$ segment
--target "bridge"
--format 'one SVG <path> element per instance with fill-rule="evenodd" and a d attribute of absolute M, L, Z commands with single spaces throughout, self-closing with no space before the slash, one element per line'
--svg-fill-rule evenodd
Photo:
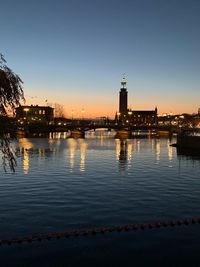
<path fill-rule="evenodd" d="M 174 133 L 179 133 L 183 131 L 192 132 L 200 132 L 200 128 L 194 128 L 175 126 L 169 125 L 165 126 L 155 125 L 134 125 L 130 123 L 128 124 L 124 124 L 117 122 L 113 120 L 100 121 L 88 120 L 71 120 L 61 124 L 48 125 L 34 124 L 29 124 L 22 128 L 18 128 L 18 130 L 21 130 L 28 134 L 37 133 L 60 132 L 65 132 L 70 131 L 73 138 L 73 133 L 75 137 L 84 137 L 85 133 L 92 130 L 95 131 L 98 129 L 106 129 L 109 131 L 114 130 L 117 134 L 121 132 L 128 138 L 132 136 L 132 132 L 141 131 L 149 131 L 155 133 L 159 135 L 171 135 Z"/>
<path fill-rule="evenodd" d="M 78 130 L 86 132 L 86 131 L 100 129 L 104 129 L 120 131 L 118 130 L 136 131 L 140 131 L 138 130 L 145 131 L 149 131 L 147 130 L 154 131 L 168 131 L 171 133 L 178 133 L 181 131 L 200 132 L 200 128 L 194 128 L 177 126 L 169 125 L 159 125 L 153 124 L 155 125 L 140 124 L 142 125 L 125 124 L 119 123 L 115 121 L 111 121 L 98 123 L 94 121 L 90 120 L 92 121 L 73 121 L 65 125 L 60 126 L 58 125 L 54 125 L 53 127 L 55 131 L 62 130 L 60 131 L 74 130 Z"/>

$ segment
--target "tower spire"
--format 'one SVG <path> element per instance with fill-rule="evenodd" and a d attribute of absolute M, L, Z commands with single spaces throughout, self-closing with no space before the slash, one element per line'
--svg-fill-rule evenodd
<path fill-rule="evenodd" d="M 127 83 L 125 77 L 125 73 L 123 74 L 123 78 L 121 82 L 121 86 L 119 94 L 119 112 L 124 119 L 124 115 L 125 117 L 127 113 L 127 106 L 128 98 L 128 94 L 126 85 Z"/>
<path fill-rule="evenodd" d="M 127 81 L 126 83 L 125 73 L 123 73 L 123 78 L 121 82 L 121 89 L 126 89 L 126 85 Z"/>

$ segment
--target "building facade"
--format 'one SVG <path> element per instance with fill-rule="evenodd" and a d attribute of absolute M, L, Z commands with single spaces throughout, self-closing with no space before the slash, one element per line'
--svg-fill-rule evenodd
<path fill-rule="evenodd" d="M 153 109 L 155 110 L 134 110 L 128 111 L 128 115 L 127 115 L 128 118 L 126 122 L 127 122 L 134 126 L 156 126 L 157 124 L 157 108 Z M 130 114 L 132 115 L 129 116 L 129 114 Z"/>
<path fill-rule="evenodd" d="M 21 125 L 26 124 L 39 124 L 48 125 L 52 123 L 54 118 L 54 110 L 52 107 L 46 106 L 30 105 L 32 106 L 20 106 L 17 108 L 16 109 L 16 117 L 17 123 Z"/>

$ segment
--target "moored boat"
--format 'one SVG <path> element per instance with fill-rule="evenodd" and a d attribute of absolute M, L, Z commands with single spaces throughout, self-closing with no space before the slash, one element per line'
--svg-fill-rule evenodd
<path fill-rule="evenodd" d="M 131 132 L 127 130 L 119 130 L 115 136 L 116 139 L 127 139 L 131 138 Z"/>
<path fill-rule="evenodd" d="M 73 138 L 84 138 L 85 136 L 85 132 L 84 131 L 76 130 L 72 130 L 70 136 L 68 137 Z"/>
<path fill-rule="evenodd" d="M 200 150 L 200 135 L 196 134 L 192 134 L 182 133 L 177 135 L 177 142 L 174 146 L 181 148 L 187 149 L 191 149 Z"/>

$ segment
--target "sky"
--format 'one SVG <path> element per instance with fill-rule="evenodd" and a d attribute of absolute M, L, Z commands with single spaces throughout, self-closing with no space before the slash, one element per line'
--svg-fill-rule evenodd
<path fill-rule="evenodd" d="M 50 103 L 57 103 L 64 106 L 65 116 L 70 117 L 73 110 L 73 117 L 82 116 L 80 111 L 84 109 L 84 117 L 106 116 L 113 117 L 118 109 L 118 99 L 121 81 L 125 72 L 127 82 L 128 98 L 128 106 L 134 110 L 153 110 L 157 105 L 159 113 L 196 113 L 200 105 L 200 0 L 192 0 L 86 0 L 0 0 L 0 51 L 4 56 L 9 67 L 23 79 L 26 104 L 33 104 L 46 105 L 46 101 Z"/>

